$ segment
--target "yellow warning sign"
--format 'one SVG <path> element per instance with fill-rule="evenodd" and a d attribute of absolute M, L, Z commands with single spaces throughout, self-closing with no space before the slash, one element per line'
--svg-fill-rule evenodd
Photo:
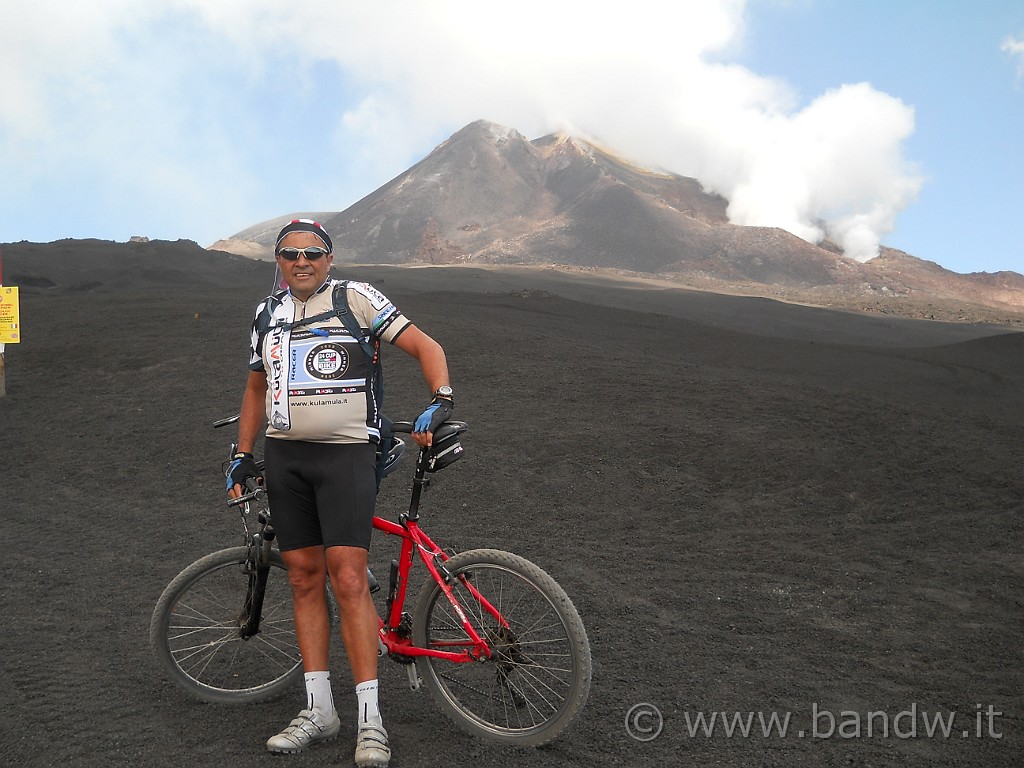
<path fill-rule="evenodd" d="M 9 343 L 20 343 L 19 301 L 18 286 L 0 286 L 0 344 Z"/>

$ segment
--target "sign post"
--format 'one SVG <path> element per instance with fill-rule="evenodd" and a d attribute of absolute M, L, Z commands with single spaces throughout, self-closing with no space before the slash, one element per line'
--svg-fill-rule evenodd
<path fill-rule="evenodd" d="M 3 286 L 0 281 L 0 397 L 6 396 L 5 367 L 5 360 L 4 353 L 5 345 L 9 343 L 20 343 L 19 295 L 17 286 Z M 0 272 L 0 280 L 2 280 L 2 272 Z"/>
<path fill-rule="evenodd" d="M 0 341 L 0 397 L 4 397 L 6 393 L 5 382 L 4 342 Z M 2 254 L 0 254 L 0 287 L 2 287 Z"/>

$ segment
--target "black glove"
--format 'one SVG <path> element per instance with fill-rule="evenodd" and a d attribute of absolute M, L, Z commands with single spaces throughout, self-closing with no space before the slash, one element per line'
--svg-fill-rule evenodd
<path fill-rule="evenodd" d="M 445 398 L 435 398 L 432 402 L 416 420 L 413 431 L 415 433 L 431 433 L 435 432 L 437 428 L 449 419 L 453 410 L 453 402 Z"/>
<path fill-rule="evenodd" d="M 233 457 L 226 471 L 226 488 L 229 492 L 236 485 L 241 485 L 244 489 L 247 478 L 259 478 L 262 476 L 258 467 L 252 454 L 247 452 L 237 452 Z"/>

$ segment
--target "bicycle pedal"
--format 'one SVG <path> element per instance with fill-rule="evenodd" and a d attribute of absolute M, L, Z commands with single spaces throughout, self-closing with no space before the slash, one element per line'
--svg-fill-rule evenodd
<path fill-rule="evenodd" d="M 415 661 L 411 661 L 406 666 L 410 689 L 414 691 L 419 690 L 422 682 L 418 674 Z"/>

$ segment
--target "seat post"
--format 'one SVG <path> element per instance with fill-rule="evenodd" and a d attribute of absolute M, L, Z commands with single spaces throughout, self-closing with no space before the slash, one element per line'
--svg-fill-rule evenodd
<path fill-rule="evenodd" d="M 428 449 L 421 447 L 418 452 L 417 457 L 414 475 L 413 484 L 409 508 L 406 518 L 412 521 L 418 521 L 418 509 L 421 495 L 425 487 L 429 485 L 430 480 L 426 476 L 426 472 Z"/>

